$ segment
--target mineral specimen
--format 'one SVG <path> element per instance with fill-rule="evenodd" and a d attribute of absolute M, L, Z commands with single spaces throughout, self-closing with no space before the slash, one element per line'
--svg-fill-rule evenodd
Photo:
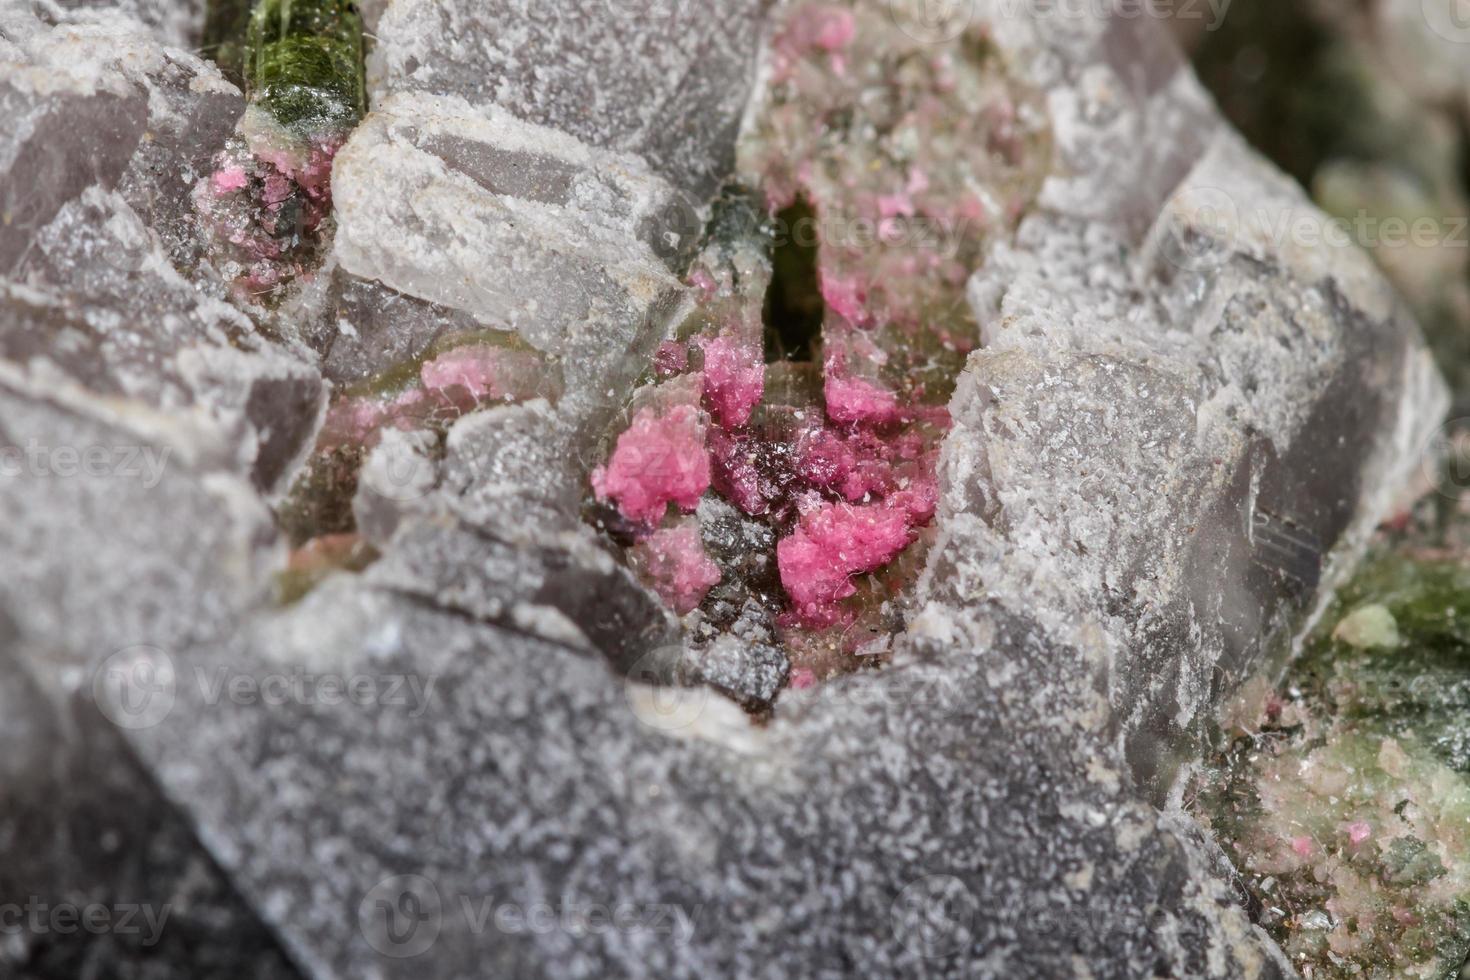
<path fill-rule="evenodd" d="M 772 555 L 787 597 L 783 636 L 804 669 L 852 669 L 858 649 L 878 644 L 898 619 L 891 605 L 918 564 L 883 587 L 859 586 L 854 579 L 883 570 L 916 539 L 934 514 L 937 449 L 949 422 L 944 402 L 979 333 L 962 292 L 988 237 L 1004 230 L 1034 194 L 1046 137 L 1032 92 L 1011 80 L 977 31 L 935 47 L 896 31 L 877 7 L 798 4 L 781 14 L 772 44 L 769 85 L 740 144 L 738 178 L 755 191 L 728 191 L 711 223 L 710 241 L 686 278 L 696 292 L 697 310 L 680 328 L 677 351 L 662 347 L 655 355 L 656 388 L 637 397 L 677 402 L 693 369 L 709 424 L 685 423 L 681 442 L 656 435 L 650 408 L 639 408 L 592 482 L 597 499 L 615 501 L 625 518 L 652 528 L 662 518 L 676 472 L 700 473 L 678 502 L 689 512 L 709 481 L 702 476 L 712 456 L 714 485 L 722 495 L 778 532 Z M 777 385 L 786 375 L 819 382 Z M 778 362 L 765 368 L 761 350 Z"/>
<path fill-rule="evenodd" d="M 1286 977 L 1294 966 L 1236 891 L 1229 859 L 1179 805 L 1213 715 L 1246 679 L 1280 666 L 1402 485 L 1445 402 L 1413 324 L 1360 252 L 1271 238 L 1278 221 L 1322 216 L 1224 126 L 1158 25 L 1144 18 L 983 2 L 927 20 L 884 1 L 545 4 L 411 0 L 366 9 L 266 1 L 258 28 L 336 11 L 308 31 L 330 79 L 355 70 L 355 16 L 379 18 L 361 87 L 334 87 L 331 214 L 310 138 L 292 156 L 206 170 L 244 104 L 221 76 L 115 11 L 0 11 L 3 96 L 21 108 L 0 190 L 20 229 L 1 230 L 0 464 L 29 441 L 171 450 L 153 485 L 71 471 L 0 473 L 12 574 L 0 578 L 1 692 L 7 751 L 4 893 L 177 905 L 192 928 L 158 955 L 96 935 L 0 943 L 3 970 L 137 976 L 829 975 Z M 1358 859 L 1346 870 L 1442 903 L 1461 872 L 1437 840 L 1459 799 L 1446 793 L 1394 826 L 1375 804 L 1290 834 L 1282 860 Z M 169 175 L 220 203 L 301 205 L 317 241 L 250 210 L 243 245 L 291 232 L 267 303 L 229 286 L 255 266 L 205 249 L 186 193 L 149 202 L 136 169 L 156 123 Z M 1384 597 L 1342 632 L 1364 659 L 1410 650 L 1419 624 Z M 1417 786 L 1449 767 L 1397 730 L 1383 763 Z M 216 97 L 230 104 L 193 138 L 170 107 Z M 68 847 L 123 857 L 80 875 Z M 253 119 L 271 101 L 253 81 Z"/>

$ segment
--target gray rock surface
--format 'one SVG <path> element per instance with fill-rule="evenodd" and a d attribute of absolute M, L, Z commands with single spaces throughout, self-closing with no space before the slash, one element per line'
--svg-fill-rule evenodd
<path fill-rule="evenodd" d="M 555 358 L 568 388 L 562 411 L 579 420 L 606 414 L 641 372 L 677 306 L 683 289 L 654 249 L 671 223 L 669 212 L 685 206 L 671 186 L 648 172 L 637 158 L 599 151 L 558 132 L 525 124 L 493 106 L 474 108 L 455 97 L 413 93 L 394 96 L 380 103 L 339 154 L 334 170 L 334 195 L 338 224 L 335 252 L 344 272 L 446 308 L 466 313 L 487 326 L 515 331 L 535 348 Z"/>
<path fill-rule="evenodd" d="M 1185 830 L 1129 797 L 1126 775 L 1084 750 L 1065 727 L 1037 726 L 1008 700 L 995 677 L 1045 656 L 1035 625 L 996 616 L 987 649 L 918 652 L 904 665 L 795 698 L 768 729 L 754 729 L 719 695 L 620 685 L 602 664 L 554 646 L 345 585 L 321 590 L 282 622 L 265 623 L 244 646 L 188 653 L 187 662 L 257 677 L 292 668 L 365 681 L 385 703 L 329 706 L 311 698 L 278 706 L 209 701 L 198 685 L 181 683 L 173 709 L 160 724 L 131 734 L 150 767 L 200 824 L 213 851 L 313 975 L 342 977 L 639 974 L 780 976 L 836 974 L 857 964 L 881 974 L 1069 976 L 1079 960 L 1103 975 L 1286 975 L 1254 941 L 1244 914 L 1207 872 L 1207 851 Z M 387 680 L 407 673 L 429 698 L 387 698 Z"/>
<path fill-rule="evenodd" d="M 261 336 L 248 317 L 223 301 L 223 286 L 197 270 L 200 241 L 189 195 L 244 108 L 240 92 L 200 59 L 160 44 L 137 23 L 113 11 L 77 11 L 54 22 L 19 7 L 3 14 L 4 48 L 0 48 L 0 97 L 14 123 L 0 139 L 0 207 L 8 217 L 0 231 L 0 273 L 10 315 L 0 331 L 0 356 L 48 382 L 61 377 L 104 398 L 124 397 L 167 412 L 191 408 L 214 417 L 231 451 L 261 490 L 276 492 L 309 443 L 325 405 L 318 371 L 304 361 L 305 351 L 283 348 Z"/>
<path fill-rule="evenodd" d="M 623 399 L 678 310 L 682 201 L 717 182 L 746 96 L 757 8 L 675 4 L 666 28 L 613 2 L 566 9 L 413 1 L 382 14 L 374 111 L 339 157 L 335 295 L 358 305 L 328 347 L 329 370 L 361 381 L 417 356 L 457 322 L 511 329 L 560 362 L 568 396 L 470 414 L 437 446 L 394 435 L 371 456 L 356 511 L 382 558 L 362 575 L 334 574 L 293 607 L 257 608 L 282 547 L 263 504 L 257 448 L 279 429 L 251 413 L 252 385 L 294 355 L 269 347 L 125 345 L 126 322 L 97 316 L 155 301 L 207 339 L 206 308 L 134 283 L 159 271 L 167 236 L 122 186 L 134 157 L 98 140 L 40 195 L 6 265 L 35 278 L 7 284 L 0 379 L 0 444 L 172 446 L 170 464 L 146 492 L 111 474 L 0 479 L 11 573 L 0 578 L 0 621 L 18 649 L 0 704 L 57 703 L 57 712 L 0 713 L 3 730 L 34 743 L 96 694 L 101 706 L 65 751 L 18 753 L 6 764 L 24 801 L 0 813 L 0 834 L 34 855 L 0 884 L 21 891 L 199 898 L 202 949 L 147 976 L 210 976 L 209 955 L 256 943 L 260 977 L 300 972 L 314 978 L 663 975 L 1289 977 L 1291 968 L 1238 905 L 1218 850 L 1168 804 L 1173 775 L 1232 686 L 1282 657 L 1399 486 L 1443 400 L 1416 334 L 1363 256 L 1269 236 L 1275 218 L 1316 214 L 1228 133 L 1154 23 L 976 7 L 1011 69 L 1045 94 L 1056 158 L 1037 207 L 974 275 L 969 296 L 987 337 L 957 387 L 943 460 L 938 538 L 890 666 L 783 695 L 762 724 L 710 687 L 655 686 L 689 663 L 665 613 L 579 522 L 590 431 Z M 89 263 L 52 258 L 90 241 L 68 217 L 90 206 L 151 231 L 145 266 L 91 285 Z M 701 661 L 706 681 L 741 698 L 766 699 L 785 666 L 719 651 Z M 74 81 L 79 124 L 123 126 L 155 102 Z M 124 842 L 119 861 L 57 853 L 69 835 Z M 311 434 L 317 418 L 286 389 L 258 398 Z M 39 130 L 24 129 L 14 159 L 58 155 Z M 12 73 L 8 98 L 33 106 L 30 70 Z M 0 55 L 50 44 L 5 28 Z M 34 817 L 51 791 L 66 818 L 49 827 Z M 84 50 L 132 50 L 135 40 L 96 36 Z M 39 970 L 35 942 L 4 953 Z M 61 950 L 63 970 L 101 952 Z"/>
<path fill-rule="evenodd" d="M 155 783 L 118 737 L 113 723 L 85 696 L 76 699 L 51 697 L 19 654 L 17 633 L 0 631 L 0 666 L 6 677 L 0 688 L 0 732 L 7 746 L 0 796 L 0 838 L 7 857 L 0 871 L 0 896 L 7 904 L 7 928 L 0 942 L 0 973 L 9 978 L 109 977 L 124 980 L 289 980 L 300 976 L 224 874 L 199 845 L 188 822 L 163 799 Z"/>
<path fill-rule="evenodd" d="M 495 105 L 523 120 L 573 136 L 591 147 L 642 157 L 659 174 L 698 201 L 709 197 L 732 168 L 737 128 L 750 91 L 764 11 L 770 0 L 694 0 L 620 0 L 572 5 L 551 5 L 509 0 L 470 4 L 414 0 L 392 4 L 376 30 L 380 41 L 369 70 L 370 83 L 379 99 L 398 92 L 424 92 L 461 97 L 478 106 Z"/>
<path fill-rule="evenodd" d="M 7 571 L 0 579 L 0 604 L 24 636 L 46 644 L 52 677 L 67 663 L 86 667 L 133 643 L 176 644 L 227 635 L 236 616 L 262 598 L 281 553 L 270 514 L 250 484 L 239 476 L 214 427 L 185 413 L 165 415 L 125 401 L 112 403 L 58 383 L 45 390 L 0 361 L 0 445 L 3 449 L 0 499 L 9 518 L 0 526 Z"/>
<path fill-rule="evenodd" d="M 8 273 L 27 251 L 31 241 L 65 204 L 89 188 L 118 191 L 161 238 L 172 261 L 188 265 L 199 260 L 200 244 L 188 194 L 245 109 L 241 93 L 198 57 L 160 42 L 145 26 L 111 9 L 60 10 L 44 3 L 12 3 L 0 12 L 0 103 L 9 122 L 0 140 L 0 209 L 9 217 L 0 228 L 0 272 Z"/>
<path fill-rule="evenodd" d="M 1444 389 L 1411 318 L 1367 256 L 1352 246 L 1331 248 L 1319 236 L 1327 220 L 1295 185 L 1255 157 L 1213 114 L 1187 70 L 1150 79 L 1137 66 L 1138 26 L 1119 20 L 1090 39 L 1066 35 L 1065 49 L 1093 52 L 1085 67 L 1048 82 L 1064 176 L 1051 179 L 1013 241 L 998 247 L 970 284 L 984 339 L 952 404 L 956 425 L 947 446 L 943 534 L 920 595 L 955 609 L 978 590 L 1016 610 L 1034 610 L 1052 636 L 1099 630 L 1107 649 L 1097 664 L 1055 663 L 1048 671 L 1060 684 L 1103 693 L 1107 733 L 1157 800 L 1168 796 L 1178 760 L 1193 757 L 1215 706 L 1253 672 L 1280 666 L 1322 595 L 1353 561 L 1413 469 L 1446 405 Z M 1073 169 L 1104 158 L 1153 176 L 1125 193 L 1079 194 Z M 1183 127 L 1184 139 L 1143 138 L 1133 160 L 1118 141 L 1141 126 Z"/>

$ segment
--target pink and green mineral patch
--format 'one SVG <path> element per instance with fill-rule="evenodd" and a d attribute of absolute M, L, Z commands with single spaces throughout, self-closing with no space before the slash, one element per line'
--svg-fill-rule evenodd
<path fill-rule="evenodd" d="M 660 346 L 591 479 L 594 520 L 628 546 L 630 559 L 649 585 L 698 632 L 766 630 L 786 648 L 796 686 L 880 660 L 886 637 L 901 626 L 904 597 L 921 564 L 938 500 L 936 466 L 955 378 L 979 337 L 963 291 L 991 236 L 1007 232 L 1033 199 L 1050 156 L 1037 98 L 1014 82 L 977 27 L 946 45 L 922 44 L 895 30 L 882 3 L 798 4 L 787 13 L 772 43 L 769 92 L 739 143 L 739 180 L 717 201 L 707 240 L 685 279 L 697 301 L 696 311 Z"/>
<path fill-rule="evenodd" d="M 1392 977 L 1456 977 L 1470 952 L 1470 577 L 1460 564 L 1387 558 L 1369 566 L 1347 589 L 1281 690 L 1259 679 L 1248 686 L 1226 717 L 1227 749 L 1198 777 L 1193 810 L 1214 831 L 1242 874 L 1255 919 L 1274 936 L 1303 978 Z"/>
<path fill-rule="evenodd" d="M 420 354 L 375 377 L 335 392 L 316 443 L 302 472 L 277 514 L 293 546 L 317 557 L 337 555 L 339 549 L 320 550 L 320 541 L 343 541 L 356 533 L 352 504 L 362 463 L 388 430 L 422 431 L 440 441 L 454 421 L 478 409 L 539 398 L 555 401 L 561 394 L 561 379 L 540 354 L 509 333 L 482 331 L 442 336 Z"/>
<path fill-rule="evenodd" d="M 272 294 L 278 287 L 314 271 L 331 217 L 331 176 L 334 157 L 366 110 L 362 21 L 351 0 L 257 0 L 250 13 L 241 66 L 249 106 L 234 135 L 216 158 L 214 171 L 197 183 L 192 201 L 210 238 L 212 261 L 244 301 Z"/>

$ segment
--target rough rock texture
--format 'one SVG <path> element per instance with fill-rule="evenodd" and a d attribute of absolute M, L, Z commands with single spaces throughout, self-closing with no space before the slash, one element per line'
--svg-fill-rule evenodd
<path fill-rule="evenodd" d="M 381 17 L 377 103 L 336 163 L 342 291 L 376 280 L 413 306 L 400 337 L 386 323 L 341 364 L 374 378 L 418 364 L 445 319 L 468 315 L 558 358 L 568 396 L 476 410 L 450 425 L 441 447 L 398 435 L 378 441 L 353 508 L 384 557 L 361 576 L 332 575 L 292 607 L 246 614 L 279 541 L 220 422 L 179 402 L 123 405 L 0 365 L 0 421 L 12 443 L 34 430 L 84 445 L 182 431 L 185 458 L 148 497 L 120 493 L 114 480 L 6 481 L 8 525 L 46 584 L 4 576 L 0 616 L 32 641 L 0 690 L 29 683 L 61 702 L 94 689 L 105 717 L 145 722 L 102 730 L 96 759 L 137 758 L 140 810 L 179 851 L 141 864 L 141 893 L 172 896 L 177 866 L 217 867 L 243 908 L 205 873 L 218 928 L 244 938 L 273 934 L 301 972 L 314 978 L 663 975 L 1290 976 L 1290 967 L 1237 903 L 1224 858 L 1183 814 L 1157 807 L 1199 724 L 1242 677 L 1284 652 L 1403 476 L 1442 400 L 1415 333 L 1361 255 L 1269 239 L 1272 221 L 1219 224 L 1220 194 L 1240 212 L 1316 214 L 1226 131 L 1154 23 L 975 7 L 1010 68 L 1044 94 L 1057 154 L 1033 212 L 975 275 L 969 298 L 987 337 L 957 387 L 940 475 L 939 537 L 890 666 L 784 694 L 763 725 L 709 686 L 659 686 L 688 668 L 657 601 L 597 547 L 577 514 L 589 424 L 625 398 L 681 304 L 679 194 L 712 187 L 744 101 L 756 27 L 729 32 L 748 9 L 672 4 L 677 30 L 610 2 L 576 9 L 398 2 Z M 732 665 L 716 658 L 701 665 L 705 681 L 755 701 L 779 683 L 780 662 Z M 66 665 L 123 633 L 139 644 L 100 685 Z M 58 805 L 93 834 L 91 786 L 72 779 Z M 26 794 L 46 791 L 37 756 L 16 756 Z M 27 235 L 54 219 L 100 175 L 88 172 Z M 15 846 L 48 854 L 50 828 L 28 828 Z"/>
<path fill-rule="evenodd" d="M 1276 690 L 1263 678 L 1246 686 L 1221 719 L 1229 740 L 1201 768 L 1190 790 L 1195 812 L 1227 848 L 1266 927 L 1305 976 L 1390 975 L 1404 977 L 1456 976 L 1470 953 L 1470 865 L 1463 840 L 1470 815 L 1470 741 L 1467 737 L 1466 630 L 1460 608 L 1470 582 L 1461 563 L 1433 556 L 1432 543 L 1449 536 L 1420 526 L 1393 543 L 1394 553 L 1367 564 L 1340 593 L 1305 651 Z"/>
<path fill-rule="evenodd" d="M 1073 734 L 1020 718 L 989 675 L 1041 656 L 1034 624 L 1000 620 L 984 657 L 954 651 L 806 695 L 767 731 L 750 729 L 738 710 L 710 691 L 664 701 L 649 688 L 614 683 L 603 666 L 568 651 L 362 590 L 324 587 L 283 621 L 263 623 L 247 644 L 189 661 L 262 675 L 287 667 L 378 679 L 411 673 L 430 697 L 368 706 L 210 704 L 193 685 L 181 685 L 172 713 L 134 741 L 173 797 L 184 804 L 243 891 L 276 924 L 293 956 L 316 976 L 603 975 L 625 973 L 767 976 L 836 972 L 855 962 L 882 974 L 1063 976 L 1084 961 L 1104 975 L 1286 975 L 1253 940 L 1244 914 L 1206 873 L 1207 854 L 1187 831 L 1126 796 L 1126 776 L 1079 751 Z M 621 908 L 621 928 L 585 925 L 589 910 Z"/>
<path fill-rule="evenodd" d="M 197 50 L 205 24 L 206 0 L 55 0 L 56 6 L 62 11 L 75 10 L 89 13 L 102 10 L 114 10 L 150 29 L 160 41 L 170 46 L 187 50 Z"/>
<path fill-rule="evenodd" d="M 7 557 L 7 573 L 0 577 L 0 603 L 25 635 L 44 639 L 53 659 L 90 664 L 131 643 L 175 644 L 227 633 L 233 616 L 260 599 L 270 567 L 279 557 L 270 515 L 247 483 L 231 473 L 230 460 L 211 445 L 211 430 L 124 404 L 111 406 L 71 393 L 43 393 L 15 376 L 9 365 L 0 365 L 0 441 L 5 448 L 0 497 L 8 517 L 0 534 Z"/>
<path fill-rule="evenodd" d="M 0 577 L 0 636 L 7 763 L 0 827 L 7 857 L 0 881 L 2 900 L 24 906 L 108 906 L 115 926 L 125 904 L 142 903 L 167 918 L 154 936 L 136 913 L 128 930 L 7 928 L 0 946 L 0 971 L 7 976 L 294 977 L 273 940 L 119 738 L 117 728 L 90 704 L 114 654 L 138 644 L 180 645 L 228 636 L 245 611 L 262 603 L 283 553 L 264 495 L 279 487 L 319 425 L 324 393 L 316 370 L 219 299 L 223 292 L 199 264 L 199 241 L 186 194 L 242 110 L 241 94 L 197 57 L 159 42 L 173 32 L 126 15 L 149 4 L 69 8 L 18 2 L 0 9 L 0 97 L 7 121 L 0 143 L 0 504 L 6 515 L 0 539 L 7 563 Z"/>
<path fill-rule="evenodd" d="M 167 804 L 148 775 L 117 736 L 116 727 L 87 699 L 56 699 L 29 674 L 14 633 L 0 630 L 0 665 L 7 679 L 0 687 L 0 731 L 7 746 L 0 797 L 0 837 L 8 855 L 0 872 L 0 897 L 36 909 L 105 907 L 112 927 L 99 933 L 14 929 L 14 917 L 0 946 L 0 972 L 9 977 L 78 977 L 103 975 L 121 980 L 161 980 L 167 978 L 286 980 L 300 976 L 212 859 L 199 846 L 189 822 Z"/>
<path fill-rule="evenodd" d="M 200 246 L 187 195 L 244 107 L 238 91 L 196 57 L 159 45 L 134 22 L 107 12 L 49 24 L 22 11 L 7 12 L 3 23 L 11 46 L 0 61 L 0 90 L 15 124 L 0 141 L 7 176 L 0 186 L 6 220 L 0 231 L 0 264 L 10 317 L 0 333 L 0 355 L 39 378 L 64 379 L 103 397 L 124 397 L 170 412 L 191 408 L 214 418 L 241 464 L 261 490 L 274 491 L 303 452 L 317 424 L 323 396 L 318 373 L 299 354 L 261 338 L 249 319 L 223 302 L 208 275 L 194 276 Z"/>
<path fill-rule="evenodd" d="M 8 176 L 0 193 L 0 207 L 8 217 L 0 229 L 0 270 L 10 271 L 36 235 L 64 205 L 89 187 L 118 191 L 158 234 L 175 262 L 197 261 L 200 246 L 187 195 L 243 111 L 244 97 L 211 66 L 183 50 L 165 46 L 140 24 L 112 10 L 80 10 L 67 14 L 48 5 L 15 3 L 0 12 L 0 102 L 9 121 L 0 143 L 0 163 Z"/>
<path fill-rule="evenodd" d="M 576 415 L 615 403 L 613 396 L 632 382 L 677 303 L 680 287 L 655 253 L 680 201 L 666 183 L 646 172 L 636 158 L 603 154 L 561 134 L 525 125 L 493 106 L 475 110 L 454 97 L 404 94 L 381 103 L 338 156 L 333 185 L 339 225 L 335 250 L 343 271 L 450 309 L 464 311 L 486 325 L 512 330 L 560 362 L 571 396 L 565 410 Z M 483 276 L 487 264 L 501 274 Z"/>
<path fill-rule="evenodd" d="M 671 2 L 664 0 L 624 0 L 569 6 L 503 0 L 471 5 L 417 0 L 392 4 L 377 28 L 380 40 L 369 79 L 378 94 L 421 92 L 462 97 L 478 105 L 496 105 L 523 120 L 568 134 L 593 147 L 639 156 L 694 200 L 706 199 L 726 176 L 733 161 L 734 138 L 748 94 L 766 0 Z"/>
<path fill-rule="evenodd" d="M 1132 183 L 1130 194 L 1077 194 L 1073 176 L 1048 181 L 1040 208 L 971 281 L 971 294 L 985 337 L 953 402 L 943 539 L 930 563 L 928 595 L 955 605 L 978 589 L 1013 608 L 1035 610 L 1054 636 L 1101 628 L 1108 648 L 1099 664 L 1055 664 L 1057 682 L 1103 693 L 1108 717 L 1105 729 L 1158 798 L 1170 789 L 1174 762 L 1223 697 L 1251 673 L 1280 660 L 1301 629 L 1321 585 L 1331 585 L 1353 561 L 1409 474 L 1444 406 L 1443 387 L 1408 315 L 1366 256 L 1352 247 L 1305 246 L 1298 222 L 1319 228 L 1325 219 L 1293 184 L 1256 159 L 1213 115 L 1188 72 L 1139 74 L 1132 60 L 1150 41 L 1138 26 L 1118 20 L 1095 37 L 1096 60 L 1050 96 L 1064 173 L 1123 155 L 1122 135 L 1143 125 L 1186 126 L 1185 140 L 1144 139 L 1138 166 L 1157 180 Z"/>

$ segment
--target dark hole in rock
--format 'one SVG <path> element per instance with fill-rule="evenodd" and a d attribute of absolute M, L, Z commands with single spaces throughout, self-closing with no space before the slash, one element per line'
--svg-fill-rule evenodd
<path fill-rule="evenodd" d="M 820 335 L 825 308 L 818 282 L 818 229 L 815 212 L 807 200 L 800 198 L 776 215 L 776 238 L 772 256 L 773 274 L 762 312 L 765 329 L 765 358 L 768 363 L 781 360 L 808 361 L 812 359 L 813 343 Z"/>

